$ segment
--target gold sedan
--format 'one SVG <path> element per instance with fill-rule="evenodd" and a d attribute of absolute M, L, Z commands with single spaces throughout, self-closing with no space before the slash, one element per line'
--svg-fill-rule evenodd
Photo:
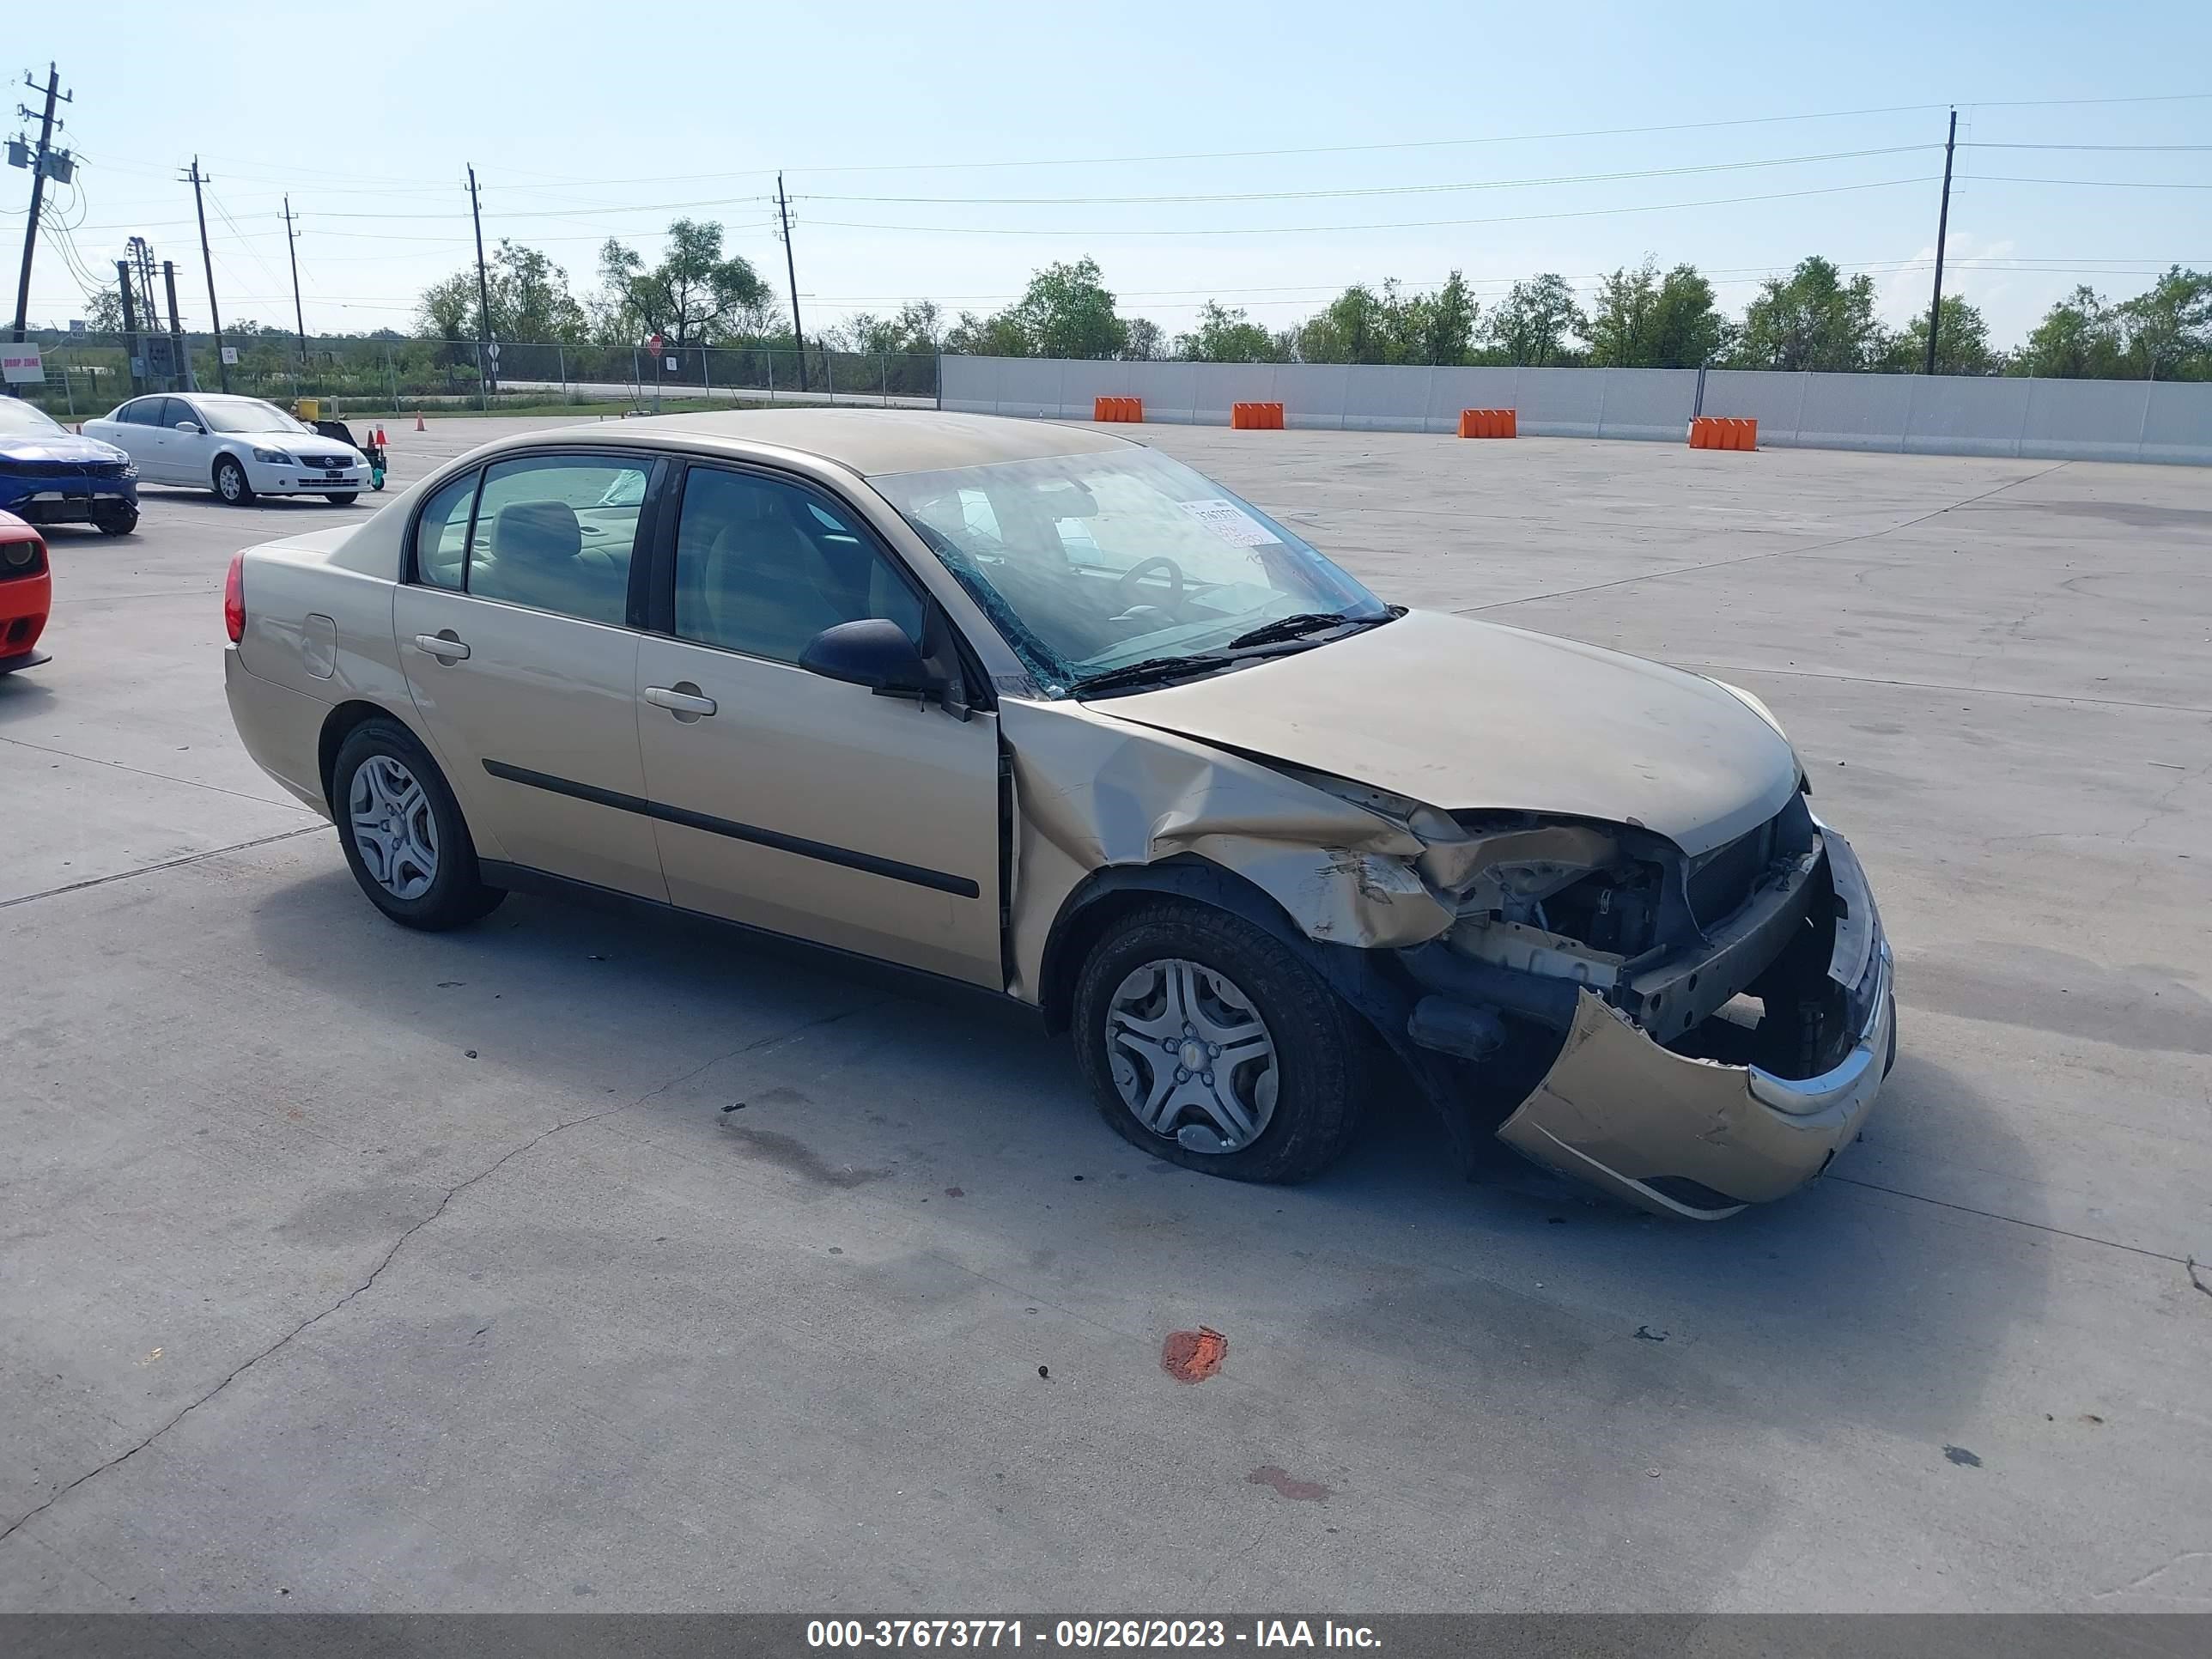
<path fill-rule="evenodd" d="M 502 439 L 452 463 L 359 527 L 301 535 L 240 554 L 227 584 L 228 702 L 248 751 L 289 792 L 332 818 L 362 892 L 395 922 L 434 930 L 477 920 L 513 890 L 614 895 L 937 976 L 1026 1005 L 1066 1030 L 1107 1121 L 1133 1143 L 1177 1164 L 1246 1180 L 1296 1180 L 1323 1170 L 1354 1135 L 1385 1050 L 1417 1084 L 1461 1157 L 1493 1133 L 1534 1160 L 1659 1212 L 1711 1219 L 1801 1185 L 1854 1136 L 1895 1053 L 1889 951 L 1856 860 L 1808 811 L 1799 761 L 1771 714 L 1748 692 L 1569 641 L 1388 605 L 1256 506 L 1136 441 L 1083 428 L 929 412 L 820 410 L 667 417 Z"/>

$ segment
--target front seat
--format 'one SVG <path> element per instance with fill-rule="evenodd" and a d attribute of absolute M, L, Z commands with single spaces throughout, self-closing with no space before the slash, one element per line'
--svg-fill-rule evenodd
<path fill-rule="evenodd" d="M 782 489 L 768 484 L 730 490 L 730 514 L 707 546 L 695 592 L 679 591 L 678 632 L 751 654 L 786 662 L 794 662 L 814 635 L 856 614 L 830 599 L 830 573 L 813 540 L 795 524 Z"/>

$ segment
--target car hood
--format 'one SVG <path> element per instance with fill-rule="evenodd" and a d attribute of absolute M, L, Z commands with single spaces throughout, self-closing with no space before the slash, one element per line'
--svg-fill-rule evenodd
<path fill-rule="evenodd" d="M 64 433 L 45 436 L 12 435 L 0 437 L 0 459 L 19 462 L 112 462 L 129 459 L 127 453 L 110 444 L 94 439 Z"/>
<path fill-rule="evenodd" d="M 1786 739 L 1735 696 L 1713 682 L 1671 667 L 1575 641 L 1441 613 L 1410 611 L 1395 621 L 1317 647 L 1182 685 L 1090 701 L 1091 711 L 1386 790 L 1449 811 L 1520 811 L 1638 824 L 1665 836 L 1692 856 L 1723 844 L 1778 812 L 1800 784 L 1798 761 Z"/>

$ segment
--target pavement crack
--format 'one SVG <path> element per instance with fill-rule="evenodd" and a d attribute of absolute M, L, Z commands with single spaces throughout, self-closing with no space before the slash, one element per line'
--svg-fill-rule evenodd
<path fill-rule="evenodd" d="M 2144 1589 L 2173 1568 L 2191 1561 L 2212 1559 L 2212 1551 L 2191 1550 L 2179 1553 L 2166 1561 L 2123 1586 L 2095 1593 L 2095 1600 L 2127 1594 Z"/>
<path fill-rule="evenodd" d="M 1469 615 L 1558 598 L 1577 596 L 1623 586 L 1663 580 L 1716 568 L 1825 550 L 1891 536 L 2049 475 L 2071 463 L 2062 461 L 2029 475 L 1887 526 L 1797 547 L 1783 548 L 1688 565 L 1457 610 L 1454 614 Z"/>
<path fill-rule="evenodd" d="M 248 850 L 287 840 L 329 830 L 330 824 L 319 819 L 312 824 L 119 872 L 84 879 L 32 893 L 0 900 L 1 909 L 178 867 L 233 853 Z"/>
<path fill-rule="evenodd" d="M 2199 1265 L 2194 1256 L 2185 1259 L 2185 1266 L 2191 1283 L 2195 1289 L 2209 1297 L 2212 1297 L 2212 1285 L 2209 1285 L 2200 1274 Z"/>
<path fill-rule="evenodd" d="M 744 1042 L 625 1102 L 556 1122 L 506 1151 L 477 1172 L 448 1187 L 434 1208 L 399 1234 L 362 1282 L 329 1305 L 304 1320 L 237 1366 L 149 1434 L 123 1451 L 69 1481 L 0 1531 L 0 1544 L 79 1488 L 125 1463 L 166 1436 L 191 1413 L 222 1395 L 233 1382 L 370 1291 L 411 1239 L 440 1218 L 458 1197 L 490 1177 L 505 1165 L 564 1132 L 632 1110 L 727 1060 L 775 1047 L 812 1030 L 855 1018 L 883 1005 L 880 1000 L 803 1021 L 799 1025 Z"/>
<path fill-rule="evenodd" d="M 1966 1204 L 1956 1203 L 1848 1176 L 1829 1174 L 1820 1177 L 1823 1181 L 1856 1187 L 1944 1208 L 2173 1264 L 2184 1265 L 2187 1259 L 2165 1253 Z M 2212 1290 L 2197 1279 L 2193 1264 L 2191 1267 L 2191 1281 L 2210 1296 Z"/>
<path fill-rule="evenodd" d="M 223 794 L 234 799 L 301 811 L 312 811 L 294 799 L 252 794 L 197 780 L 172 775 L 12 737 L 0 736 L 0 742 L 82 763 L 101 766 L 148 778 Z"/>

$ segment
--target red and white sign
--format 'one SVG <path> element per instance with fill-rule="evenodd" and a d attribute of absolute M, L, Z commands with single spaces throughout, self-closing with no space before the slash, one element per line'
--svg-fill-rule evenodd
<path fill-rule="evenodd" d="M 0 349 L 0 380 L 9 384 L 43 383 L 46 379 L 39 347 L 26 343 L 10 343 Z"/>
<path fill-rule="evenodd" d="M 662 336 L 657 332 L 649 337 L 647 343 L 648 350 L 653 355 L 658 356 L 661 352 L 663 342 Z"/>

